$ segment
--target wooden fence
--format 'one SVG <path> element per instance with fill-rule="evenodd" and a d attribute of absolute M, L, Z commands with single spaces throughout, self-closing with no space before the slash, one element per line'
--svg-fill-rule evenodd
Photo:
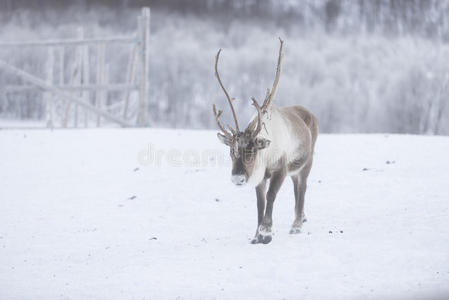
<path fill-rule="evenodd" d="M 94 114 L 96 126 L 101 126 L 103 119 L 116 123 L 124 127 L 148 125 L 149 67 L 150 10 L 145 7 L 138 17 L 137 26 L 137 35 L 129 37 L 86 38 L 83 28 L 79 28 L 76 39 L 31 41 L 18 41 L 0 42 L 0 48 L 12 47 L 18 49 L 26 47 L 43 47 L 47 49 L 47 57 L 45 69 L 46 78 L 40 78 L 0 59 L 0 68 L 12 75 L 21 79 L 29 85 L 10 86 L 0 87 L 5 91 L 19 92 L 38 88 L 44 90 L 46 125 L 52 129 L 55 125 L 55 103 L 64 101 L 64 108 L 58 115 L 62 127 L 67 127 L 72 116 L 74 127 L 79 127 L 80 120 L 84 118 L 84 126 L 87 127 L 92 118 L 89 114 Z M 114 62 L 105 63 L 105 55 L 107 47 L 114 44 L 127 44 L 132 46 L 127 66 L 125 83 L 115 84 L 109 83 L 109 65 Z M 65 72 L 64 53 L 68 47 L 74 47 L 75 55 L 68 82 L 64 77 Z M 106 105 L 108 95 L 110 91 L 121 92 L 121 100 L 108 107 Z M 132 92 L 136 92 L 138 96 L 134 111 L 131 112 Z M 90 53 L 95 51 L 95 71 L 91 69 L 91 60 Z M 95 80 L 90 79 L 90 74 L 95 74 Z M 115 114 L 110 111 L 115 110 Z"/>

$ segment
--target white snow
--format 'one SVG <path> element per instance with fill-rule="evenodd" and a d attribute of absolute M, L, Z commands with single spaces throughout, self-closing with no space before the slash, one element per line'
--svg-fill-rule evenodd
<path fill-rule="evenodd" d="M 58 130 L 0 130 L 0 299 L 316 299 L 425 299 L 449 297 L 449 137 L 382 135 L 319 135 L 305 203 L 307 221 L 300 235 L 288 235 L 293 218 L 293 194 L 290 179 L 285 182 L 275 202 L 273 242 L 267 245 L 253 245 L 249 243 L 256 229 L 255 192 L 250 188 L 236 188 L 230 181 L 230 164 L 227 157 L 228 149 L 219 143 L 214 131 L 185 131 L 140 129 Z M 205 152 L 220 154 L 218 167 L 209 160 Z M 143 161 L 145 149 L 151 148 L 154 158 Z"/>

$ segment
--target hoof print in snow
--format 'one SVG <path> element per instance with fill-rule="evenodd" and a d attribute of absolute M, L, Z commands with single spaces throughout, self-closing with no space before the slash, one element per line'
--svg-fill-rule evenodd
<path fill-rule="evenodd" d="M 148 239 L 150 240 L 157 240 L 157 237 L 152 237 L 150 238 Z"/>
<path fill-rule="evenodd" d="M 139 170 L 141 169 L 137 167 L 136 168 L 132 170 L 135 172 Z"/>
<path fill-rule="evenodd" d="M 219 198 L 215 198 L 216 203 L 217 202 L 220 202 L 220 199 Z"/>
<path fill-rule="evenodd" d="M 393 164 L 396 162 L 394 160 L 392 161 L 387 160 L 385 163 L 388 164 Z"/>
<path fill-rule="evenodd" d="M 366 168 L 363 168 L 362 171 L 368 171 L 370 169 Z"/>
<path fill-rule="evenodd" d="M 333 232 L 331 230 L 327 233 L 332 234 Z"/>
<path fill-rule="evenodd" d="M 133 200 L 137 198 L 138 197 L 134 195 L 130 197 L 129 196 L 128 200 Z"/>

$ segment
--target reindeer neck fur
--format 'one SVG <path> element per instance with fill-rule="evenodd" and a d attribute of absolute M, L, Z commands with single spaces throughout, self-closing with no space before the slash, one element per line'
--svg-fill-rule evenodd
<path fill-rule="evenodd" d="M 266 173 L 270 173 L 281 168 L 287 168 L 289 162 L 297 159 L 300 146 L 300 139 L 296 138 L 295 126 L 290 119 L 285 117 L 285 113 L 281 109 L 273 105 L 270 105 L 266 112 L 263 113 L 262 120 L 264 124 L 263 128 L 258 135 L 258 137 L 266 138 L 272 142 L 269 147 L 258 152 L 256 157 L 256 161 L 253 172 L 249 178 L 248 183 L 255 185 L 259 184 L 264 178 Z M 257 114 L 255 114 L 250 122 L 250 127 L 257 122 Z"/>

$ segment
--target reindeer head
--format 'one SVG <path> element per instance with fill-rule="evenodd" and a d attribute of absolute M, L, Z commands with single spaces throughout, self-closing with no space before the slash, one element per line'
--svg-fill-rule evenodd
<path fill-rule="evenodd" d="M 252 122 L 248 126 L 244 131 L 240 131 L 236 115 L 231 98 L 223 85 L 218 72 L 218 62 L 221 51 L 221 49 L 217 52 L 215 63 L 215 74 L 220 85 L 226 97 L 231 109 L 235 124 L 235 129 L 228 125 L 227 128 L 221 123 L 219 119 L 222 113 L 222 110 L 217 111 L 214 103 L 213 108 L 213 112 L 217 123 L 222 133 L 217 133 L 219 140 L 226 145 L 230 147 L 230 154 L 232 161 L 232 175 L 231 179 L 234 184 L 238 185 L 242 185 L 246 183 L 253 173 L 256 163 L 257 153 L 271 145 L 269 140 L 258 135 L 263 128 L 262 118 L 263 114 L 267 112 L 271 105 L 277 86 L 279 80 L 282 55 L 283 42 L 280 38 L 280 46 L 278 62 L 275 78 L 271 92 L 269 88 L 261 108 L 256 99 L 252 97 L 252 104 L 255 108 L 257 112 L 257 118 Z"/>
<path fill-rule="evenodd" d="M 239 185 L 245 184 L 252 175 L 256 161 L 256 156 L 259 150 L 262 150 L 270 145 L 270 140 L 257 136 L 262 127 L 260 113 L 260 108 L 256 102 L 252 102 L 258 108 L 258 118 L 256 128 L 252 128 L 251 123 L 245 131 L 233 130 L 230 132 L 222 130 L 224 134 L 220 133 L 217 133 L 219 140 L 226 145 L 230 147 L 230 154 L 232 161 L 232 175 L 231 179 L 234 184 Z M 220 110 L 216 116 L 220 116 L 221 112 Z M 214 113 L 216 113 L 215 106 L 214 108 Z"/>

